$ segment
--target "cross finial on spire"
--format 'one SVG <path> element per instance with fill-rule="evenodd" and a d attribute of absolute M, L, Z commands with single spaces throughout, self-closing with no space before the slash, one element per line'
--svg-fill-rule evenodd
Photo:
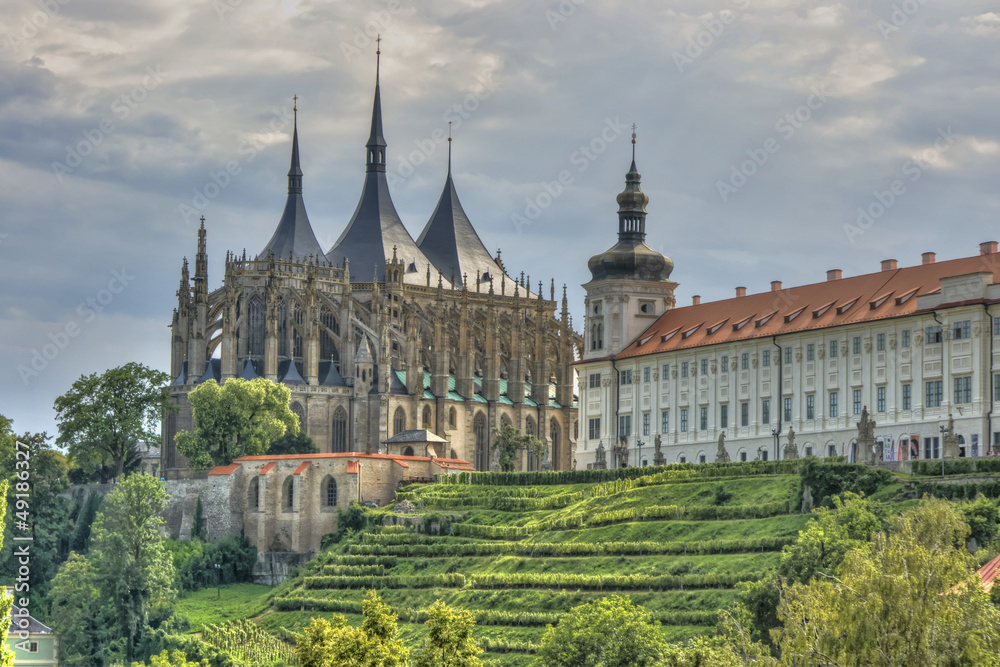
<path fill-rule="evenodd" d="M 632 140 L 631 140 L 633 152 L 633 163 L 635 159 L 636 130 L 638 128 L 634 122 L 632 125 Z"/>
<path fill-rule="evenodd" d="M 297 111 L 297 101 L 298 97 L 297 95 L 293 95 L 293 111 Z"/>
<path fill-rule="evenodd" d="M 377 44 L 377 52 L 376 50 L 377 60 L 376 82 L 378 82 L 380 66 L 380 46 L 381 38 L 379 33 L 376 40 Z"/>
<path fill-rule="evenodd" d="M 449 121 L 448 126 L 449 126 L 448 131 L 448 173 L 450 176 L 451 170 L 451 165 L 452 143 L 452 121 Z"/>

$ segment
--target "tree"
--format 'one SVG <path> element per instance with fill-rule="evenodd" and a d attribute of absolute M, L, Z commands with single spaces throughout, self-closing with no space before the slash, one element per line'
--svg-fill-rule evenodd
<path fill-rule="evenodd" d="M 374 590 L 370 590 L 364 600 L 362 610 L 364 620 L 360 628 L 349 626 L 344 616 L 335 613 L 330 621 L 322 618 L 313 618 L 296 643 L 296 653 L 302 667 L 405 667 L 410 654 L 398 637 L 397 617 Z"/>
<path fill-rule="evenodd" d="M 188 394 L 188 399 L 192 406 L 195 426 L 194 431 L 180 431 L 175 437 L 176 449 L 187 457 L 189 468 L 198 471 L 220 465 L 228 465 L 237 457 L 264 454 L 271 442 L 288 432 L 294 435 L 299 432 L 298 418 L 288 407 L 290 392 L 287 387 L 263 378 L 256 378 L 249 381 L 234 377 L 220 387 L 214 380 L 206 381 Z"/>
<path fill-rule="evenodd" d="M 656 664 L 656 667 L 741 667 L 745 664 L 727 644 L 717 639 L 707 639 L 697 635 L 685 645 L 673 644 L 667 644 L 664 660 Z"/>
<path fill-rule="evenodd" d="M 71 460 L 90 472 L 104 466 L 106 476 L 120 477 L 130 463 L 137 464 L 142 459 L 136 448 L 140 440 L 149 441 L 159 439 L 158 426 L 164 411 L 176 411 L 165 386 L 170 380 L 170 375 L 133 362 L 98 375 L 81 376 L 67 393 L 57 398 L 55 404 L 60 435 L 56 443 L 67 447 Z"/>
<path fill-rule="evenodd" d="M 492 448 L 496 454 L 496 459 L 501 471 L 506 472 L 513 471 L 520 451 L 530 451 L 537 459 L 544 455 L 544 445 L 534 435 L 524 434 L 518 429 L 511 425 L 506 425 L 501 428 L 493 428 L 494 438 Z"/>
<path fill-rule="evenodd" d="M 210 667 L 210 663 L 207 659 L 203 659 L 199 662 L 188 661 L 187 655 L 180 650 L 176 650 L 169 654 L 167 650 L 163 650 L 159 655 L 154 655 L 150 657 L 149 667 Z M 133 662 L 131 667 L 145 667 L 144 663 Z"/>
<path fill-rule="evenodd" d="M 271 442 L 267 450 L 267 454 L 276 455 L 311 454 L 319 453 L 319 450 L 312 438 L 301 432 L 294 434 L 287 432 L 279 438 Z"/>
<path fill-rule="evenodd" d="M 97 517 L 93 529 L 92 553 L 102 593 L 112 601 L 115 611 L 115 636 L 123 639 L 125 660 L 134 660 L 136 647 L 147 633 L 151 617 L 162 618 L 168 617 L 176 594 L 173 588 L 174 572 L 172 560 L 165 548 L 158 530 L 164 521 L 159 514 L 166 506 L 168 497 L 162 483 L 148 474 L 133 473 L 127 476 L 106 498 L 103 510 Z"/>
<path fill-rule="evenodd" d="M 557 626 L 548 626 L 542 639 L 534 665 L 540 667 L 651 667 L 666 656 L 666 643 L 660 630 L 659 623 L 651 622 L 649 613 L 643 608 L 633 604 L 629 598 L 621 596 L 611 596 L 573 608 L 560 621 Z"/>
<path fill-rule="evenodd" d="M 51 602 L 51 624 L 60 640 L 60 663 L 68 667 L 89 667 L 102 664 L 102 651 L 106 636 L 105 624 L 107 620 L 101 597 L 97 575 L 92 565 L 84 556 L 71 552 L 68 559 L 59 570 L 54 579 L 50 596 Z"/>
<path fill-rule="evenodd" d="M 868 543 L 847 553 L 837 575 L 816 577 L 806 584 L 796 583 L 786 588 L 777 612 L 785 627 L 776 633 L 784 664 L 901 665 L 920 667 L 939 665 L 997 665 L 1000 648 L 1000 611 L 990 603 L 964 544 L 970 530 L 958 511 L 946 501 L 925 499 L 918 508 L 895 517 L 888 532 L 876 532 Z"/>
<path fill-rule="evenodd" d="M 478 656 L 484 650 L 472 639 L 472 633 L 475 623 L 472 613 L 464 609 L 457 611 L 447 606 L 440 599 L 427 609 L 429 617 L 425 624 L 428 629 L 428 639 L 426 647 L 419 653 L 414 662 L 415 667 L 480 667 L 482 663 Z"/>

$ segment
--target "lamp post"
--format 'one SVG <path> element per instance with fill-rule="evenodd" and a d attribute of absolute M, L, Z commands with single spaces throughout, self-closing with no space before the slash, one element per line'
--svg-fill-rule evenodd
<path fill-rule="evenodd" d="M 214 567 L 217 573 L 217 599 L 221 599 L 221 564 L 215 562 Z"/>
<path fill-rule="evenodd" d="M 772 435 L 774 438 L 775 443 L 774 446 L 775 456 L 775 460 L 779 460 L 780 444 L 780 431 L 776 429 L 772 429 Z M 763 447 L 759 448 L 763 450 Z"/>
<path fill-rule="evenodd" d="M 941 461 L 942 477 L 946 476 L 945 475 L 944 456 L 944 444 L 945 434 L 948 430 L 943 425 L 938 427 L 942 435 L 941 438 L 941 449 L 939 450 L 940 454 Z"/>
<path fill-rule="evenodd" d="M 636 440 L 638 451 L 636 463 L 637 467 L 642 467 L 641 449 L 645 443 L 637 436 Z"/>
<path fill-rule="evenodd" d="M 576 470 L 577 468 L 577 460 L 574 456 L 573 463 L 573 470 Z"/>

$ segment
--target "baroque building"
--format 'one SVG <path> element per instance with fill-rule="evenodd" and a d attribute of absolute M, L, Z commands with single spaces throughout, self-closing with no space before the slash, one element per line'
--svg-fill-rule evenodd
<path fill-rule="evenodd" d="M 733 298 L 679 307 L 674 304 L 673 262 L 645 245 L 645 203 L 634 159 L 620 196 L 618 244 L 588 262 L 593 279 L 586 284 L 585 348 L 577 365 L 581 411 L 577 454 L 578 468 L 669 463 L 843 455 L 854 461 L 903 461 L 954 456 L 979 456 L 1000 450 L 1000 429 L 992 417 L 1000 405 L 1000 259 L 996 242 L 982 243 L 976 256 L 940 262 L 928 251 L 917 266 L 900 267 L 895 259 L 884 260 L 878 272 L 851 277 L 831 269 L 823 282 L 791 288 L 772 281 L 770 291 L 754 294 L 738 286 Z"/>
<path fill-rule="evenodd" d="M 508 275 L 498 251 L 494 258 L 486 249 L 460 203 L 451 172 L 450 138 L 447 176 L 437 206 L 415 242 L 395 211 L 388 187 L 379 80 L 377 75 L 363 186 L 358 207 L 334 246 L 325 253 L 313 231 L 304 205 L 296 111 L 286 205 L 271 240 L 257 255 L 227 253 L 222 286 L 209 291 L 207 268 L 207 233 L 201 220 L 193 279 L 185 258 L 171 326 L 171 394 L 181 411 L 163 420 L 163 470 L 169 480 L 191 477 L 184 458 L 174 447 L 174 434 L 194 427 L 187 393 L 204 381 L 262 377 L 285 384 L 291 392 L 290 407 L 322 453 L 380 453 L 388 439 L 406 430 L 425 429 L 448 443 L 443 457 L 467 461 L 480 471 L 493 467 L 491 430 L 510 423 L 544 442 L 546 455 L 538 461 L 526 454 L 519 463 L 520 469 L 570 469 L 577 431 L 573 362 L 583 341 L 571 328 L 565 287 L 559 304 L 553 279 L 545 299 L 543 283 Z"/>

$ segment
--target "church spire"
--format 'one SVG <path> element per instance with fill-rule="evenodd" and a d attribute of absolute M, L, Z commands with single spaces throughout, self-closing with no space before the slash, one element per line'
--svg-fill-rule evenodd
<path fill-rule="evenodd" d="M 636 127 L 633 123 L 632 130 L 632 148 L 633 154 L 630 169 L 626 176 L 626 188 L 616 197 L 619 204 L 619 241 L 633 240 L 639 242 L 645 242 L 645 224 L 646 212 L 645 207 L 649 200 L 647 195 L 642 192 L 640 186 L 641 177 L 637 169 L 635 161 Z"/>
<path fill-rule="evenodd" d="M 294 102 L 293 109 L 293 137 L 290 168 L 288 174 L 288 194 L 302 194 L 302 177 L 303 173 L 300 166 L 297 127 L 297 95 L 292 97 Z"/>
<path fill-rule="evenodd" d="M 370 136 L 366 145 L 367 152 L 366 171 L 371 172 L 385 172 L 385 149 L 387 145 L 383 136 L 379 81 L 380 59 L 380 34 L 377 39 L 377 57 L 376 80 Z"/>

